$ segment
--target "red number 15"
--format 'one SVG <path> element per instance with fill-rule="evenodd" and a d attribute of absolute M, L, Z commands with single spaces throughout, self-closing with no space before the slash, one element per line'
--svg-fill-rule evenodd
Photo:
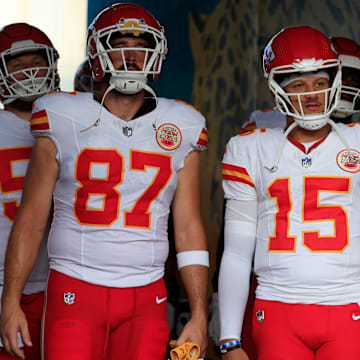
<path fill-rule="evenodd" d="M 304 177 L 303 189 L 302 218 L 303 223 L 327 221 L 332 221 L 334 226 L 334 236 L 321 236 L 319 230 L 303 231 L 303 243 L 310 251 L 319 252 L 342 252 L 347 246 L 349 241 L 348 228 L 348 217 L 346 212 L 342 206 L 338 205 L 320 205 L 319 197 L 321 192 L 348 193 L 350 190 L 350 178 L 332 177 Z M 290 193 L 289 178 L 276 179 L 269 187 L 268 190 L 270 198 L 276 199 L 278 210 L 275 216 L 275 225 L 274 236 L 270 236 L 269 241 L 269 251 L 279 252 L 283 251 L 288 252 L 294 252 L 296 245 L 296 238 L 289 235 L 289 216 L 292 209 L 292 201 Z"/>

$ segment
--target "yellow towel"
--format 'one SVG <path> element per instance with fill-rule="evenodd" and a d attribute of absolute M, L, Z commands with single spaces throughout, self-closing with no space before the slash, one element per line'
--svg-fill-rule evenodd
<path fill-rule="evenodd" d="M 182 345 L 175 348 L 170 351 L 170 354 L 171 360 L 184 360 L 189 359 L 194 360 L 198 359 L 198 358 L 200 354 L 200 349 L 199 345 L 190 342 L 186 342 L 182 344 Z M 170 341 L 170 346 L 175 346 L 176 341 Z"/>

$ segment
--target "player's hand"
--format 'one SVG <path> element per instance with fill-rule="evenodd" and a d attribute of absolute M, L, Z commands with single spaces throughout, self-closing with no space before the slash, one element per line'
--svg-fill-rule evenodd
<path fill-rule="evenodd" d="M 176 346 L 180 346 L 185 342 L 190 342 L 198 344 L 200 347 L 200 358 L 204 358 L 206 353 L 207 345 L 207 321 L 205 316 L 203 319 L 192 317 L 187 323 L 184 328 L 182 332 L 178 338 L 176 342 Z"/>
<path fill-rule="evenodd" d="M 224 360 L 249 360 L 249 358 L 246 353 L 242 348 L 240 348 L 231 351 L 223 355 L 222 355 L 221 359 Z"/>
<path fill-rule="evenodd" d="M 24 351 L 18 346 L 17 337 L 17 333 L 20 332 L 22 339 L 23 343 L 28 346 L 32 346 L 28 327 L 24 312 L 22 310 L 19 305 L 17 306 L 3 306 L 1 313 L 0 324 L 0 328 L 1 338 L 3 343 L 4 349 L 12 355 L 18 358 L 25 359 Z"/>

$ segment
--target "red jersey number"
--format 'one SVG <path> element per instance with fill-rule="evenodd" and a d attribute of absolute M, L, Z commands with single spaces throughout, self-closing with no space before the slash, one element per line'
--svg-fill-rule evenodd
<path fill-rule="evenodd" d="M 342 252 L 347 246 L 349 241 L 348 226 L 348 217 L 346 212 L 342 206 L 338 205 L 321 205 L 319 197 L 322 192 L 347 193 L 350 191 L 350 178 L 332 177 L 304 177 L 303 186 L 304 192 L 302 206 L 302 219 L 303 223 L 312 223 L 324 221 L 332 221 L 334 225 L 334 236 L 321 236 L 319 230 L 303 231 L 303 243 L 310 251 L 317 252 Z M 274 236 L 270 236 L 269 241 L 269 251 L 280 252 L 295 252 L 296 248 L 296 237 L 289 235 L 289 215 L 292 209 L 292 201 L 290 191 L 290 181 L 287 177 L 281 179 L 277 179 L 269 186 L 268 191 L 270 198 L 275 199 L 277 204 L 278 210 L 275 216 L 275 225 Z"/>
<path fill-rule="evenodd" d="M 22 192 L 25 175 L 17 176 L 13 174 L 13 166 L 15 162 L 20 161 L 28 161 L 30 158 L 32 147 L 28 146 L 29 147 L 23 147 L 0 149 L 0 181 L 1 193 L 4 194 L 15 192 Z M 9 201 L 3 201 L 4 216 L 11 221 L 13 221 L 20 205 L 16 200 L 11 200 Z"/>
<path fill-rule="evenodd" d="M 75 216 L 80 224 L 84 225 L 103 226 L 109 226 L 115 222 L 118 218 L 120 205 L 121 195 L 115 188 L 122 183 L 124 170 L 124 157 L 114 149 L 84 149 L 78 156 L 75 171 L 75 179 L 80 185 L 75 194 L 74 210 Z M 135 203 L 132 209 L 124 212 L 124 226 L 129 227 L 150 228 L 151 218 L 150 206 L 170 180 L 172 174 L 171 163 L 171 156 L 163 154 L 130 150 L 130 171 L 140 171 L 145 172 L 148 167 L 156 168 L 157 172 L 154 177 L 151 183 Z M 107 168 L 107 177 L 99 179 L 91 177 L 91 167 L 96 164 L 101 164 Z M 89 201 L 92 196 L 102 197 L 102 209 L 93 209 L 88 206 Z"/>

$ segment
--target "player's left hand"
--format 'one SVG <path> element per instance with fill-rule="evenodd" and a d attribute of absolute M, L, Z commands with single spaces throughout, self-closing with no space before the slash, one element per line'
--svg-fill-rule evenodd
<path fill-rule="evenodd" d="M 200 358 L 204 358 L 206 353 L 208 339 L 207 334 L 207 320 L 205 316 L 203 317 L 192 317 L 185 326 L 182 332 L 178 338 L 176 342 L 176 346 L 180 346 L 185 342 L 191 342 L 200 345 Z"/>

